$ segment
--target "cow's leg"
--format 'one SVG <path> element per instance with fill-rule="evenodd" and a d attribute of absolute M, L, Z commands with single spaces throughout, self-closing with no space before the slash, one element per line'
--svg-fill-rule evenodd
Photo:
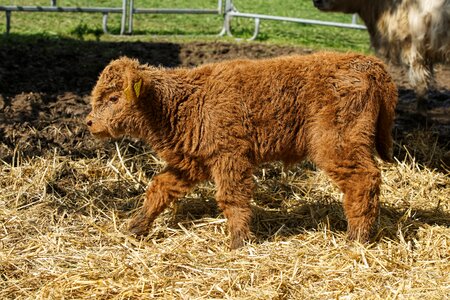
<path fill-rule="evenodd" d="M 250 223 L 252 214 L 250 204 L 250 200 L 252 196 L 254 186 L 254 182 L 252 176 L 252 165 L 240 156 L 222 156 L 216 163 L 212 169 L 212 175 L 217 187 L 216 199 L 228 222 L 228 227 L 231 238 L 230 245 L 231 250 L 243 246 L 245 240 L 247 240 L 251 237 L 250 230 Z"/>
<path fill-rule="evenodd" d="M 191 189 L 195 182 L 184 177 L 182 173 L 177 170 L 170 168 L 168 168 L 161 173 L 155 176 L 147 189 L 145 198 L 142 209 L 137 214 L 129 223 L 129 230 L 134 234 L 139 235 L 143 235 L 147 234 L 153 221 L 170 203 L 172 201 L 182 197 Z"/>
<path fill-rule="evenodd" d="M 349 239 L 364 242 L 368 241 L 372 227 L 379 213 L 379 198 L 381 178 L 379 169 L 373 164 L 365 166 L 355 166 L 352 162 L 340 161 L 324 170 L 337 184 L 344 194 L 344 210 L 348 223 L 348 227 L 347 231 Z"/>
<path fill-rule="evenodd" d="M 381 179 L 380 171 L 373 157 L 372 151 L 370 147 L 365 145 L 356 145 L 349 143 L 342 147 L 323 147 L 316 152 L 314 160 L 319 167 L 327 173 L 330 177 L 338 186 L 344 194 L 344 210 L 348 223 L 348 229 L 347 231 L 349 239 L 364 242 L 368 241 L 372 227 L 379 213 L 379 198 Z"/>
<path fill-rule="evenodd" d="M 426 61 L 421 57 L 417 54 L 415 55 L 411 55 L 409 63 L 409 77 L 410 81 L 414 88 L 416 94 L 417 102 L 417 110 L 420 112 L 426 112 L 427 108 L 428 97 L 428 93 L 430 89 L 433 85 L 434 75 L 434 68 L 432 63 Z"/>

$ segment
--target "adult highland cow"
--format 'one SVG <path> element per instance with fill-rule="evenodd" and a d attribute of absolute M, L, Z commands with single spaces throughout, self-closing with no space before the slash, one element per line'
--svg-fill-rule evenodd
<path fill-rule="evenodd" d="M 372 1 L 358 0 L 313 0 L 314 5 L 320 10 L 325 11 L 352 13 L 357 13 L 364 22 L 370 35 L 372 45 L 378 54 L 395 63 L 401 63 L 409 67 L 409 79 L 415 90 L 417 97 L 419 110 L 426 109 L 426 100 L 427 92 L 434 83 L 434 77 L 433 70 L 436 63 L 448 62 L 450 57 L 450 0 L 376 0 Z"/>

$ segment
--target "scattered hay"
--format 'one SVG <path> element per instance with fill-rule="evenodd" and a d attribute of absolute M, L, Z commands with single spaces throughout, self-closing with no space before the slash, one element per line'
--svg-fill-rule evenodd
<path fill-rule="evenodd" d="M 307 163 L 288 169 L 279 164 L 266 165 L 254 176 L 258 184 L 253 203 L 255 217 L 252 225 L 257 239 L 238 251 L 227 251 L 226 224 L 214 201 L 214 185 L 207 183 L 201 185 L 159 217 L 147 238 L 138 240 L 128 235 L 126 229 L 127 221 L 141 202 L 141 197 L 150 178 L 164 166 L 147 148 L 133 149 L 132 144 L 120 143 L 112 153 L 99 152 L 96 158 L 75 159 L 55 153 L 42 157 L 22 158 L 18 151 L 12 163 L 1 162 L 0 170 L 0 299 L 50 299 L 59 298 L 82 299 L 142 299 L 154 297 L 185 299 L 395 299 L 446 299 L 450 293 L 450 176 L 446 170 L 432 170 L 416 163 L 411 155 L 393 165 L 383 165 L 382 208 L 374 243 L 367 245 L 348 242 L 345 235 L 346 222 L 341 205 L 341 192 L 330 183 L 325 175 Z"/>

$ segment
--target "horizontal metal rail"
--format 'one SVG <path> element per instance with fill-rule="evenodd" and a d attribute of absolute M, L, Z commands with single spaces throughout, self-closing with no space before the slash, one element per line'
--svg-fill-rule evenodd
<path fill-rule="evenodd" d="M 129 7 L 129 16 L 128 33 L 132 35 L 133 29 L 133 19 L 134 14 L 215 14 L 220 15 L 223 11 L 223 0 L 217 0 L 217 9 L 209 9 L 187 8 L 134 8 L 134 0 L 130 0 Z"/>
<path fill-rule="evenodd" d="M 329 21 L 325 21 L 309 19 L 298 18 L 288 17 L 277 16 L 258 14 L 246 13 L 234 12 L 230 12 L 226 15 L 247 18 L 264 19 L 268 20 L 281 21 L 294 22 L 308 24 L 316 25 L 331 26 L 344 28 L 357 29 L 363 29 L 363 30 L 367 29 L 366 26 L 358 24 L 346 23 L 335 22 Z"/>
<path fill-rule="evenodd" d="M 96 13 L 100 12 L 111 13 L 123 13 L 123 8 L 103 7 L 76 7 L 42 6 L 0 6 L 0 11 L 33 12 L 75 12 Z"/>
<path fill-rule="evenodd" d="M 187 9 L 157 8 L 136 8 L 133 10 L 133 14 L 221 14 L 219 13 L 221 12 L 216 9 L 193 9 L 185 8 Z"/>

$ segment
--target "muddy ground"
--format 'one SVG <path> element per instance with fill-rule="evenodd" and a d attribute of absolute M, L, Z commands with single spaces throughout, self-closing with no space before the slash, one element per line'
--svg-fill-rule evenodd
<path fill-rule="evenodd" d="M 296 53 L 311 53 L 309 49 L 250 43 L 234 44 L 217 42 L 205 43 L 185 43 L 181 44 L 167 43 L 121 42 L 88 42 L 71 40 L 42 38 L 34 41 L 4 41 L 0 45 L 0 159 L 8 163 L 14 162 L 18 152 L 22 158 L 56 154 L 77 157 L 96 157 L 100 151 L 113 150 L 114 144 L 95 140 L 88 133 L 83 121 L 89 110 L 89 94 L 102 68 L 112 59 L 125 55 L 138 58 L 142 62 L 169 67 L 190 67 L 204 63 L 239 57 L 259 58 Z M 450 67 L 439 66 L 437 73 L 437 89 L 431 93 L 427 117 L 415 114 L 414 95 L 408 84 L 405 72 L 399 68 L 390 68 L 399 88 L 400 101 L 397 110 L 397 117 L 394 132 L 396 143 L 395 155 L 401 160 L 408 152 L 421 163 L 430 167 L 445 170 L 445 164 L 450 165 L 445 155 L 439 155 L 450 150 Z"/>

